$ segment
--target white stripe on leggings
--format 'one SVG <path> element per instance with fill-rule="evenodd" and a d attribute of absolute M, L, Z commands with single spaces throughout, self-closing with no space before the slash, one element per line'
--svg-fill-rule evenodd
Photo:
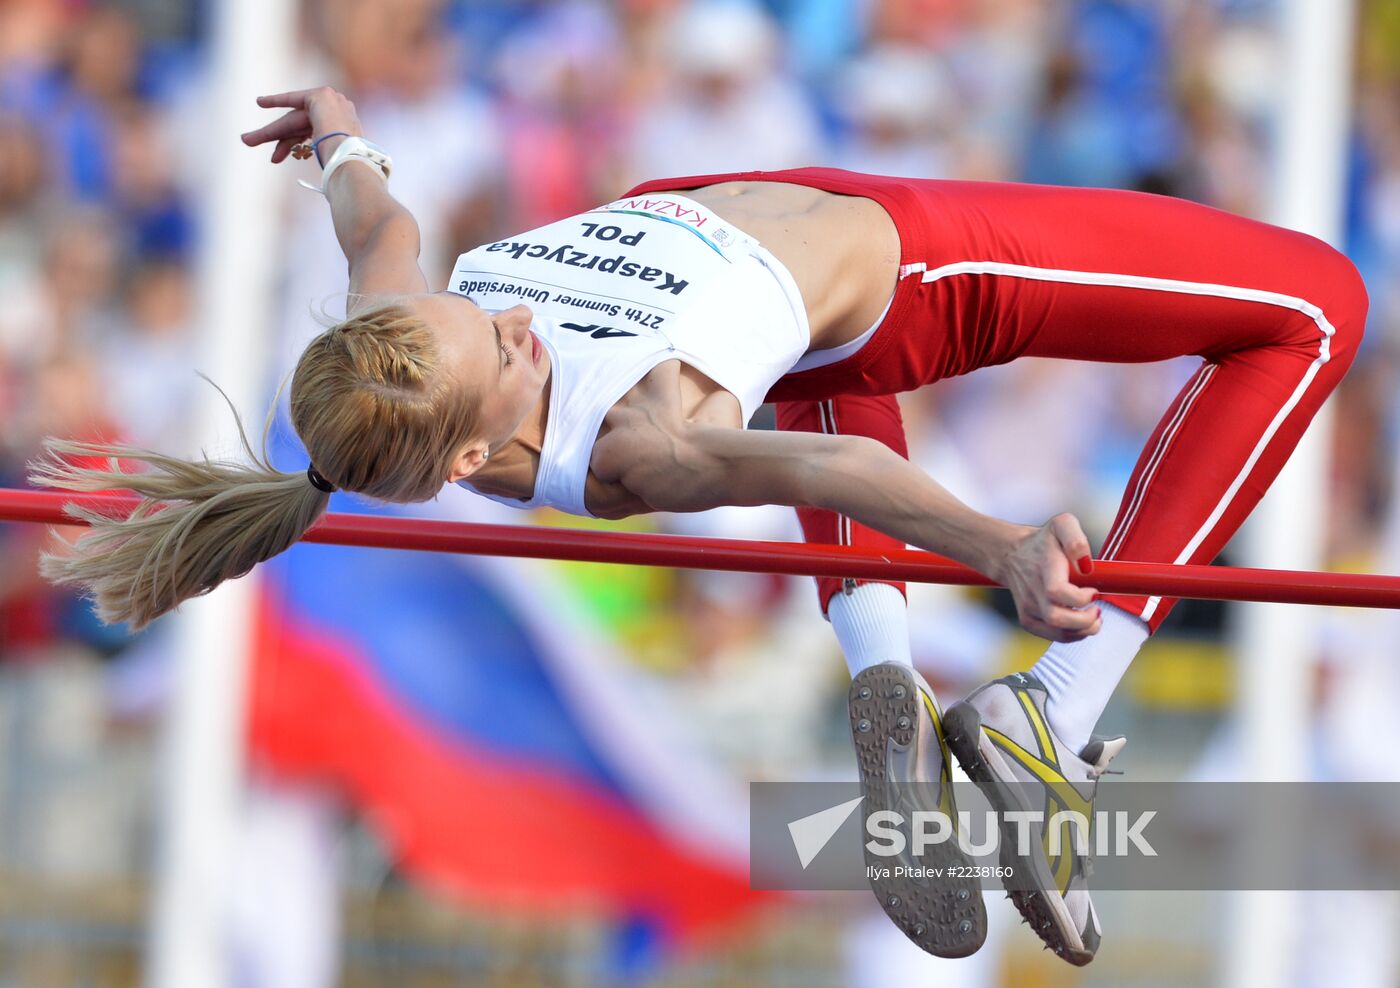
<path fill-rule="evenodd" d="M 1312 319 L 1321 332 L 1318 353 L 1293 392 L 1266 429 L 1239 472 L 1211 513 L 1174 561 L 1176 565 L 1186 562 L 1213 530 L 1282 424 L 1297 405 L 1323 365 L 1330 361 L 1330 339 L 1336 332 L 1319 306 L 1303 299 L 1275 292 L 1232 286 L 1121 274 L 1053 269 L 989 261 L 966 261 L 941 266 L 923 273 L 922 282 L 927 283 L 962 274 L 983 274 L 1088 286 L 1117 287 L 1258 302 L 1296 311 Z M 1160 597 L 1150 597 L 1141 615 L 1144 620 L 1150 619 L 1160 604 Z"/>

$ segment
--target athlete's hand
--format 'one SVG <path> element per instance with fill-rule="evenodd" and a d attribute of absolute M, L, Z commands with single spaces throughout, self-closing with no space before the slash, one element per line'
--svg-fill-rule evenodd
<path fill-rule="evenodd" d="M 1069 642 L 1081 640 L 1101 629 L 1100 608 L 1086 608 L 1097 597 L 1094 588 L 1077 586 L 1070 581 L 1071 567 L 1082 576 L 1093 572 L 1089 543 L 1078 521 L 1072 514 L 1059 514 L 1040 528 L 1030 531 L 1014 543 L 1002 562 L 997 579 L 1013 593 L 1021 625 L 1034 634 L 1053 641 Z"/>
<path fill-rule="evenodd" d="M 258 106 L 266 108 L 285 107 L 290 111 L 270 124 L 241 135 L 245 144 L 252 148 L 271 141 L 277 141 L 270 160 L 275 164 L 287 159 L 293 145 L 339 131 L 354 136 L 364 136 L 354 106 L 346 96 L 332 88 L 324 87 L 257 97 Z M 325 142 L 319 149 L 322 162 L 326 160 L 338 138 Z"/>

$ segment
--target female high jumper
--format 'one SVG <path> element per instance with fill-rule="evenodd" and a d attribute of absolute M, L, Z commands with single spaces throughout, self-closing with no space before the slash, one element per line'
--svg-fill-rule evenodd
<path fill-rule="evenodd" d="M 910 663 L 901 583 L 818 579 L 820 600 L 853 669 L 849 709 L 868 812 L 896 801 L 899 782 L 949 787 L 948 746 L 998 810 L 1043 807 L 1048 791 L 1071 786 L 1090 807 L 1097 780 L 1124 742 L 1090 735 L 1121 675 L 1174 601 L 1108 594 L 1074 583 L 1092 574 L 1091 547 L 1076 518 L 1064 513 L 1037 527 L 990 518 L 959 502 L 908 460 L 896 393 L 1023 356 L 1138 363 L 1196 354 L 1203 363 L 1164 414 L 1141 454 L 1099 557 L 1180 564 L 1211 561 L 1257 503 L 1358 351 L 1368 300 L 1352 263 L 1321 241 L 1184 201 L 1130 192 L 877 177 L 819 168 L 653 180 L 598 208 L 462 254 L 444 291 L 432 292 L 418 266 L 418 226 L 388 192 L 389 156 L 363 138 L 352 102 L 326 87 L 258 98 L 286 115 L 241 137 L 251 147 L 274 141 L 273 163 L 314 150 L 349 273 L 348 319 L 315 337 L 300 357 L 290 385 L 291 419 L 312 461 L 306 473 L 278 473 L 266 463 L 191 462 L 118 446 L 51 440 L 31 479 L 66 491 L 135 490 L 145 500 L 128 519 L 76 511 L 93 529 L 43 565 L 50 579 L 86 588 L 103 619 L 140 626 L 295 544 L 338 488 L 393 502 L 426 501 L 451 482 L 506 504 L 606 518 L 733 505 L 795 505 L 808 541 L 882 547 L 916 546 L 966 563 L 1010 589 L 1023 627 L 1053 642 L 1030 670 L 985 685 L 945 714 Z M 1102 935 L 1075 847 L 1049 859 L 1037 839 L 1012 898 L 1047 945 L 1076 965 L 1092 960 Z M 980 947 L 987 927 L 978 881 L 877 879 L 874 889 L 887 913 L 920 947 L 943 956 L 965 956 Z M 932 846 L 916 863 L 934 866 L 966 862 L 953 840 Z M 92 454 L 142 461 L 139 473 L 79 465 Z M 745 431 L 763 401 L 776 403 L 778 431 Z M 1027 423 L 1028 429 L 1076 428 L 1063 423 Z"/>

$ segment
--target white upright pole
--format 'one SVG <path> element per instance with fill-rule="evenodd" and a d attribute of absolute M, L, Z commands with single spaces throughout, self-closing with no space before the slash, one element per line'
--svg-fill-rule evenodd
<path fill-rule="evenodd" d="M 175 629 L 176 655 L 173 689 L 165 729 L 162 771 L 158 868 L 144 982 L 153 988 L 223 988 L 230 983 L 228 948 L 229 862 L 233 859 L 243 771 L 244 704 L 253 586 L 244 578 L 183 606 Z M 198 287 L 199 367 L 226 390 L 235 405 L 257 425 L 265 402 L 269 345 L 264 331 L 271 321 L 278 193 L 288 181 L 268 165 L 266 151 L 243 147 L 238 135 L 261 122 L 253 97 L 280 89 L 293 62 L 296 4 L 281 0 L 223 0 L 216 7 L 211 43 L 212 61 L 202 131 L 185 138 L 205 142 Z M 230 433 L 231 413 L 210 387 L 192 418 L 194 447 Z"/>
<path fill-rule="evenodd" d="M 1342 233 L 1347 138 L 1351 120 L 1351 70 L 1354 39 L 1354 0 L 1281 0 L 1279 23 L 1283 57 L 1280 61 L 1276 172 L 1270 218 L 1274 222 L 1339 245 Z M 1309 762 L 1310 672 L 1319 644 L 1317 609 L 1274 604 L 1251 604 L 1240 608 L 1237 712 L 1246 780 L 1292 781 L 1305 779 Z M 1323 563 L 1331 414 L 1324 408 L 1244 530 L 1244 565 L 1292 569 L 1317 569 Z M 1290 983 L 1302 909 L 1299 895 L 1285 892 L 1261 892 L 1234 896 L 1233 928 L 1222 969 L 1222 984 L 1234 988 L 1271 988 Z"/>

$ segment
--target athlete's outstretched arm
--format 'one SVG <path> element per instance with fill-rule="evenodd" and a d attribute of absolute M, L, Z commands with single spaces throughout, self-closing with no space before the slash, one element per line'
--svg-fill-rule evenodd
<path fill-rule="evenodd" d="M 419 229 L 411 213 L 390 195 L 385 182 L 368 166 L 353 159 L 336 170 L 326 190 L 338 241 L 348 262 L 351 295 L 350 314 L 367 302 L 354 296 L 413 294 L 425 293 L 429 288 L 418 264 L 420 241 Z M 285 160 L 294 144 L 337 132 L 363 136 L 353 103 L 342 94 L 328 87 L 258 97 L 258 106 L 289 108 L 289 112 L 269 125 L 241 135 L 248 147 L 276 141 L 271 160 L 275 164 Z M 333 136 L 321 142 L 317 152 L 324 163 L 345 138 Z"/>
<path fill-rule="evenodd" d="M 697 511 L 724 505 L 776 504 L 821 507 L 836 511 L 906 542 L 971 566 L 1012 590 L 1023 626 L 1052 640 L 1076 640 L 1098 631 L 1098 610 L 1074 610 L 1092 602 L 1096 592 L 1069 582 L 1070 566 L 1086 567 L 1090 544 L 1073 515 L 1060 515 L 1039 528 L 1009 523 L 982 514 L 962 503 L 924 472 L 877 441 L 863 437 L 769 432 L 651 421 L 643 413 L 620 422 L 595 448 L 593 464 L 601 479 L 616 479 L 655 510 Z"/>

